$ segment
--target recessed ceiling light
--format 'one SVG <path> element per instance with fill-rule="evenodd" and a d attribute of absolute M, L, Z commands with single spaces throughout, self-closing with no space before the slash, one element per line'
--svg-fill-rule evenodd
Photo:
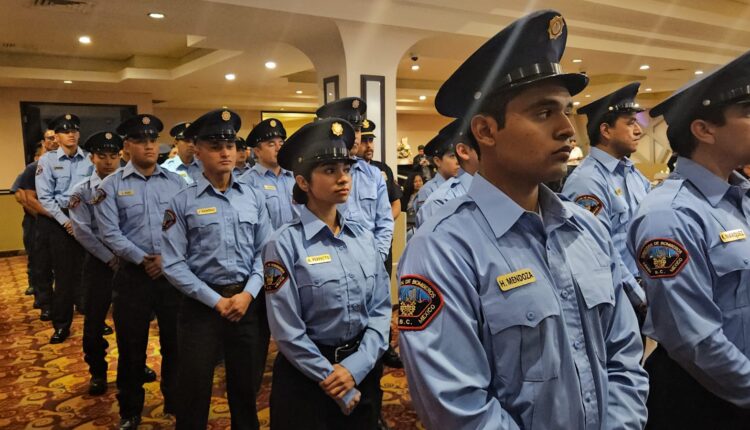
<path fill-rule="evenodd" d="M 268 69 L 274 69 L 278 66 L 277 65 L 274 61 L 268 61 L 265 63 L 265 67 Z"/>
<path fill-rule="evenodd" d="M 63 83 L 66 84 L 71 84 L 74 82 L 71 80 L 64 80 Z"/>
<path fill-rule="evenodd" d="M 411 66 L 411 70 L 413 71 L 417 71 L 420 70 L 420 66 L 418 64 L 414 64 Z"/>
<path fill-rule="evenodd" d="M 229 73 L 225 75 L 225 79 L 229 81 L 232 81 L 236 79 L 236 75 L 233 73 Z"/>
<path fill-rule="evenodd" d="M 586 94 L 585 97 L 585 98 L 589 98 L 592 96 L 590 94 Z"/>
<path fill-rule="evenodd" d="M 423 101 L 427 99 L 428 98 L 424 95 L 420 95 L 419 98 L 420 101 Z"/>
<path fill-rule="evenodd" d="M 226 109 L 229 107 L 225 105 L 221 107 L 223 108 L 221 109 Z"/>
<path fill-rule="evenodd" d="M 573 106 L 579 106 L 580 104 L 581 103 L 577 101 L 573 103 Z"/>
<path fill-rule="evenodd" d="M 640 66 L 640 70 L 649 70 L 650 68 L 651 67 L 647 64 L 645 64 Z"/>
<path fill-rule="evenodd" d="M 697 70 L 693 73 L 695 73 L 695 75 L 702 75 L 704 72 L 701 70 Z"/>
<path fill-rule="evenodd" d="M 150 18 L 159 20 L 165 18 L 165 14 L 156 12 L 152 12 L 147 15 L 150 17 Z"/>
<path fill-rule="evenodd" d="M 647 92 L 651 92 L 652 90 L 652 88 L 648 87 L 650 88 L 646 88 L 645 91 Z"/>
<path fill-rule="evenodd" d="M 78 39 L 81 44 L 91 44 L 92 41 L 90 37 L 85 35 L 84 36 L 80 36 Z"/>
<path fill-rule="evenodd" d="M 582 61 L 582 59 L 573 59 L 572 62 L 575 63 L 581 63 Z"/>
<path fill-rule="evenodd" d="M 282 107 L 282 108 L 279 109 L 282 111 L 284 111 L 286 109 Z"/>
<path fill-rule="evenodd" d="M 297 89 L 296 94 L 303 94 L 303 91 L 302 90 L 298 90 Z"/>

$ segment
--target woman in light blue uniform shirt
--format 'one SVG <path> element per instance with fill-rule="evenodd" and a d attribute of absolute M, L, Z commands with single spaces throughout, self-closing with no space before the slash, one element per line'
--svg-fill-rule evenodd
<path fill-rule="evenodd" d="M 377 429 L 381 369 L 380 357 L 386 349 L 391 312 L 388 278 L 379 255 L 373 234 L 357 223 L 344 218 L 336 207 L 347 200 L 351 187 L 349 150 L 354 142 L 354 130 L 348 122 L 338 118 L 329 118 L 305 125 L 288 140 L 279 152 L 279 165 L 295 174 L 294 200 L 303 204 L 298 217 L 278 230 L 264 248 L 263 255 L 266 298 L 270 329 L 280 351 L 274 364 L 271 400 L 271 429 Z"/>

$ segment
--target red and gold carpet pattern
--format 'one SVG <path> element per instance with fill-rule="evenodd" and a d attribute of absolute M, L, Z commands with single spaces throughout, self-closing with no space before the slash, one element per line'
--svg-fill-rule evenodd
<path fill-rule="evenodd" d="M 109 390 L 105 395 L 94 397 L 87 394 L 89 375 L 81 347 L 83 316 L 76 315 L 71 331 L 71 336 L 66 342 L 56 345 L 47 344 L 52 333 L 51 323 L 39 321 L 39 311 L 32 308 L 32 297 L 23 294 L 27 286 L 26 257 L 10 257 L 0 259 L 0 428 L 9 430 L 26 429 L 115 429 L 119 420 L 115 386 L 117 351 L 114 335 L 109 336 Z M 384 417 L 392 430 L 423 429 L 412 407 L 403 370 L 387 369 L 381 382 L 384 392 Z M 146 398 L 141 429 L 165 429 L 174 427 L 174 418 L 162 414 L 163 403 L 158 382 L 146 384 Z M 224 367 L 220 365 L 216 370 L 209 425 L 209 429 L 228 429 L 230 425 L 228 404 L 226 399 Z M 262 429 L 268 429 L 271 368 L 276 351 L 272 344 L 264 378 L 264 384 L 258 399 L 259 417 Z M 157 330 L 154 322 L 149 347 L 148 365 L 159 373 L 160 366 Z"/>

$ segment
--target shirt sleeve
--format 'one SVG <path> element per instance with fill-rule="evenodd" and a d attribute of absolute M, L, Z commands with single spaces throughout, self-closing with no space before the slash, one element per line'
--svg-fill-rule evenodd
<path fill-rule="evenodd" d="M 248 279 L 244 291 L 249 293 L 254 299 L 258 295 L 264 283 L 262 251 L 265 244 L 270 237 L 272 230 L 270 217 L 265 202 L 265 198 L 262 192 L 253 190 L 256 199 L 258 210 L 258 222 L 255 226 L 254 237 L 254 248 L 253 265 L 250 277 Z"/>
<path fill-rule="evenodd" d="M 381 255 L 383 261 L 385 261 L 390 251 L 393 234 L 394 222 L 387 194 L 386 185 L 382 175 L 378 175 L 377 186 L 377 205 L 376 216 L 374 224 L 374 232 L 378 250 Z"/>
<path fill-rule="evenodd" d="M 612 208 L 606 183 L 591 176 L 585 176 L 581 172 L 575 172 L 573 177 L 566 181 L 563 187 L 562 194 L 570 199 L 577 204 L 595 215 L 611 235 L 612 231 L 611 219 L 612 213 Z"/>
<path fill-rule="evenodd" d="M 718 396 L 742 408 L 750 408 L 750 360 L 726 336 L 723 330 L 724 314 L 714 301 L 712 264 L 708 259 L 708 246 L 700 234 L 703 230 L 695 218 L 700 216 L 675 210 L 653 211 L 633 221 L 629 234 L 629 247 L 637 258 L 649 304 L 649 309 L 644 326 L 644 333 L 653 338 L 663 346 L 671 357 L 703 386 Z M 666 272 L 648 271 L 640 254 L 646 255 L 657 244 L 669 245 L 684 261 L 678 266 L 676 262 L 666 266 Z"/>
<path fill-rule="evenodd" d="M 27 165 L 21 175 L 19 185 L 18 183 L 19 189 L 36 191 L 35 182 L 35 175 L 38 164 L 32 163 Z"/>
<path fill-rule="evenodd" d="M 75 188 L 70 198 L 71 204 L 69 210 L 70 217 L 74 235 L 76 239 L 89 253 L 93 254 L 96 258 L 105 263 L 111 261 L 114 255 L 94 233 L 92 227 L 92 223 L 94 222 L 93 211 L 90 203 L 86 201 L 85 194 L 81 185 Z"/>
<path fill-rule="evenodd" d="M 92 202 L 94 209 L 94 216 L 103 241 L 115 254 L 129 262 L 136 264 L 141 264 L 147 253 L 139 248 L 124 235 L 120 229 L 120 224 L 119 213 L 116 200 L 115 180 L 117 176 L 113 175 L 104 180 L 95 194 Z"/>
<path fill-rule="evenodd" d="M 41 157 L 38 162 L 35 182 L 38 200 L 44 209 L 62 226 L 70 220 L 63 212 L 54 197 L 55 179 L 52 174 L 52 167 L 48 162 L 49 157 Z"/>
<path fill-rule="evenodd" d="M 402 289 L 405 277 L 419 277 L 428 281 L 441 293 L 442 307 L 421 330 L 401 329 L 399 340 L 412 400 L 419 416 L 426 428 L 516 430 L 519 426 L 490 392 L 492 373 L 490 364 L 480 338 L 479 303 L 475 287 L 476 281 L 470 277 L 473 271 L 469 264 L 447 247 L 426 236 L 418 235 L 412 238 L 399 264 L 399 277 L 402 281 Z"/>

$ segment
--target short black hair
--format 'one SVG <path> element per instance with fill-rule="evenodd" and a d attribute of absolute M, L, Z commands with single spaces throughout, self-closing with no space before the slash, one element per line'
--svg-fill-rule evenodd
<path fill-rule="evenodd" d="M 693 121 L 698 120 L 703 120 L 719 126 L 725 125 L 726 121 L 725 113 L 727 108 L 734 104 L 732 103 L 722 105 L 703 107 L 698 110 L 687 122 L 668 125 L 667 131 L 667 135 L 671 148 L 682 157 L 691 158 L 699 143 L 695 136 L 692 133 L 690 127 Z"/>
<path fill-rule="evenodd" d="M 605 123 L 612 128 L 616 123 L 619 118 L 627 116 L 635 113 L 631 111 L 625 111 L 623 112 L 608 112 L 601 118 L 597 120 L 597 124 L 591 127 L 587 127 L 587 133 L 589 137 L 590 146 L 594 147 L 601 143 L 601 132 L 600 130 L 601 124 Z"/>

